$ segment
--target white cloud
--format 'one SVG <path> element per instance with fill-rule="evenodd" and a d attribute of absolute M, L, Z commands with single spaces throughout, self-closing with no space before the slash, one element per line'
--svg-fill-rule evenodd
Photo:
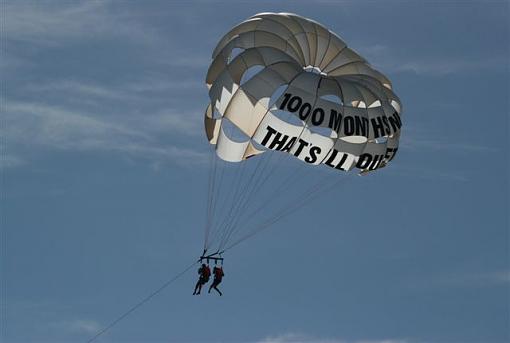
<path fill-rule="evenodd" d="M 19 68 L 33 66 L 33 63 L 28 60 L 25 58 L 17 57 L 12 54 L 8 51 L 2 51 L 2 57 L 0 60 L 0 69 L 4 75 L 8 73 L 11 73 Z"/>
<path fill-rule="evenodd" d="M 193 56 L 192 53 L 189 53 L 188 56 L 174 56 L 170 59 L 161 60 L 160 63 L 166 65 L 177 67 L 200 68 L 207 68 L 211 64 L 212 60 L 211 55 L 197 56 Z"/>
<path fill-rule="evenodd" d="M 486 286 L 502 284 L 510 284 L 510 270 L 500 270 L 498 271 L 481 272 L 465 273 L 455 273 L 437 278 L 437 282 L 440 284 L 453 284 L 451 285 L 461 284 L 475 286 Z"/>
<path fill-rule="evenodd" d="M 49 106 L 44 104 L 7 102 L 5 110 L 4 123 L 1 134 L 8 143 L 9 147 L 20 145 L 31 147 L 43 147 L 58 150 L 87 151 L 102 151 L 128 154 L 130 156 L 146 159 L 153 161 L 200 164 L 207 160 L 205 154 L 191 149 L 161 143 L 154 135 L 154 130 L 150 130 L 148 125 L 142 125 L 138 122 L 122 125 L 120 120 L 114 121 L 108 120 L 104 117 L 82 112 L 73 111 L 63 108 Z M 166 125 L 178 125 L 178 120 L 170 120 Z M 179 124 L 182 125 L 175 130 L 188 129 L 187 124 Z M 156 118 L 154 122 L 163 122 L 167 119 Z M 11 159 L 11 165 L 16 164 Z"/>
<path fill-rule="evenodd" d="M 427 56 L 403 58 L 394 54 L 398 49 L 379 44 L 375 45 L 360 47 L 358 49 L 363 56 L 378 69 L 385 73 L 412 73 L 420 75 L 426 75 L 439 76 L 470 71 L 482 71 L 497 70 L 497 68 L 504 68 L 507 63 L 503 56 L 488 56 L 485 58 L 477 58 L 461 56 Z"/>
<path fill-rule="evenodd" d="M 434 58 L 419 60 L 405 62 L 392 67 L 395 72 L 410 72 L 422 75 L 445 75 L 470 71 L 478 71 L 491 70 L 499 67 L 503 67 L 505 62 L 501 59 L 495 58 L 489 58 L 480 60 L 468 59 L 462 57 L 451 58 L 440 59 Z"/>
<path fill-rule="evenodd" d="M 279 335 L 269 336 L 255 343 L 405 343 L 409 342 L 408 340 L 396 339 L 387 339 L 365 340 L 350 340 L 335 338 L 318 338 L 298 333 L 287 333 Z"/>
<path fill-rule="evenodd" d="M 3 154 L 0 155 L 0 170 L 2 170 L 19 167 L 24 165 L 27 163 L 26 162 L 23 158 L 16 156 L 3 153 Z"/>
<path fill-rule="evenodd" d="M 44 145 L 51 145 L 65 149 L 82 147 L 86 148 L 88 143 L 96 141 L 103 141 L 111 143 L 124 137 L 149 138 L 142 133 L 123 126 L 117 123 L 111 123 L 95 118 L 91 114 L 70 111 L 66 109 L 35 103 L 25 103 L 7 102 L 5 109 L 5 115 L 4 119 L 6 123 L 2 133 L 9 141 L 24 143 L 32 143 Z"/>
<path fill-rule="evenodd" d="M 400 139 L 400 147 L 402 150 L 419 151 L 430 151 L 435 152 L 437 151 L 459 153 L 487 153 L 498 152 L 497 148 L 488 146 L 480 143 L 473 139 L 473 141 L 469 141 L 454 139 L 451 137 L 443 135 L 438 135 L 436 131 L 429 128 L 418 126 L 407 126 Z M 450 107 L 455 105 L 449 104 Z"/>
<path fill-rule="evenodd" d="M 464 272 L 452 271 L 448 273 L 436 275 L 430 275 L 423 278 L 410 280 L 408 282 L 409 286 L 420 289 L 427 288 L 468 288 L 473 287 L 477 288 L 490 287 L 508 287 L 510 284 L 510 270 L 498 270 L 494 271 L 466 271 Z"/>
<path fill-rule="evenodd" d="M 92 104 L 96 107 L 105 108 L 111 108 L 110 100 L 116 101 L 115 104 L 124 104 L 137 102 L 138 106 L 142 103 L 152 103 L 159 99 L 167 103 L 168 92 L 175 88 L 180 87 L 182 83 L 165 82 L 156 80 L 147 80 L 138 82 L 133 82 L 110 88 L 95 84 L 72 81 L 63 81 L 26 85 L 25 90 L 29 92 L 41 93 L 48 97 L 57 94 L 60 98 L 64 94 L 73 94 L 73 101 L 83 105 Z M 187 135 L 196 136 L 203 133 L 202 123 L 203 109 L 185 111 L 167 107 L 163 104 L 164 109 L 155 110 L 155 112 L 141 114 L 136 112 L 132 113 L 128 110 L 122 114 L 122 117 L 114 120 L 124 123 L 127 127 L 131 126 L 139 130 L 154 133 L 176 133 Z M 66 109 L 65 113 L 60 109 L 39 104 L 24 103 L 11 105 L 11 110 L 27 112 L 36 112 L 41 110 L 50 116 L 60 116 L 67 121 L 74 117 L 80 117 L 88 121 L 92 115 L 86 114 L 76 115 Z M 188 86 L 197 86 L 197 84 L 190 82 Z"/>
<path fill-rule="evenodd" d="M 189 80 L 176 80 L 178 81 L 145 78 L 145 79 L 108 86 L 93 83 L 81 82 L 73 80 L 63 80 L 40 83 L 32 83 L 24 86 L 24 91 L 54 93 L 54 92 L 80 95 L 80 96 L 115 100 L 138 101 L 148 98 L 141 93 L 149 93 L 166 92 L 183 89 L 187 90 L 197 88 L 195 89 L 205 88 L 204 83 L 197 80 L 187 79 Z"/>
<path fill-rule="evenodd" d="M 100 324 L 98 322 L 91 320 L 76 320 L 65 323 L 70 331 L 78 333 L 84 333 L 93 334 L 99 331 L 101 328 Z"/>
<path fill-rule="evenodd" d="M 386 173 L 391 175 L 411 177 L 414 179 L 418 178 L 422 179 L 431 180 L 441 180 L 463 182 L 468 182 L 469 178 L 461 172 L 446 172 L 439 170 L 419 168 L 416 168 L 400 166 L 399 168 L 387 168 Z"/>
<path fill-rule="evenodd" d="M 408 151 L 414 154 L 428 152 L 437 153 L 437 152 L 453 154 L 494 153 L 497 149 L 480 144 L 464 142 L 451 142 L 435 138 L 424 138 L 422 133 L 416 135 L 416 131 L 408 128 L 405 135 L 401 136 L 399 149 L 402 151 Z M 408 176 L 415 178 L 434 180 L 444 180 L 460 182 L 465 182 L 469 181 L 465 170 L 457 170 L 453 172 L 440 169 L 407 166 L 401 166 L 398 168 L 389 168 L 386 172 L 393 175 Z"/>
<path fill-rule="evenodd" d="M 136 72 L 99 83 L 72 78 L 32 80 L 21 86 L 19 81 L 12 83 L 9 94 L 18 102 L 7 99 L 1 134 L 7 141 L 9 157 L 1 161 L 3 167 L 20 167 L 30 161 L 26 147 L 33 149 L 114 152 L 130 157 L 148 159 L 154 168 L 173 160 L 177 163 L 200 163 L 208 158 L 191 146 L 182 144 L 182 137 L 187 137 L 190 143 L 202 132 L 203 106 L 193 103 L 196 108 L 177 109 L 181 105 L 177 100 L 179 95 L 202 89 L 205 95 L 206 89 L 202 79 L 167 77 L 155 72 L 150 68 L 138 77 Z M 209 64 L 209 58 L 186 56 L 186 52 L 175 48 L 182 36 L 170 30 L 161 35 L 161 28 L 146 20 L 147 16 L 131 10 L 127 4 L 110 1 L 85 1 L 70 3 L 38 2 L 11 2 L 4 5 L 5 29 L 4 33 L 8 43 L 30 43 L 15 45 L 8 59 L 0 62 L 0 68 L 13 72 L 13 67 L 27 67 L 37 70 L 40 64 L 37 51 L 51 51 L 51 48 L 70 45 L 76 52 L 75 44 L 113 38 L 115 42 L 143 45 L 144 53 L 139 62 L 155 61 L 165 68 L 203 66 Z M 184 14 L 173 11 L 168 16 L 184 16 Z M 13 75 L 11 79 L 22 80 L 27 78 Z"/>
<path fill-rule="evenodd" d="M 24 87 L 24 91 L 35 92 L 58 92 L 58 94 L 67 93 L 77 94 L 89 97 L 96 97 L 110 99 L 122 99 L 128 96 L 125 91 L 120 91 L 120 90 L 95 84 L 78 82 L 69 80 L 65 80 L 63 81 L 57 81 L 42 83 L 35 83 L 29 84 Z"/>
<path fill-rule="evenodd" d="M 163 110 L 148 117 L 143 121 L 143 125 L 151 131 L 164 133 L 173 132 L 180 132 L 188 135 L 195 136 L 203 133 L 203 130 L 201 117 L 203 114 L 199 112 L 188 115 L 177 110 L 172 110 Z"/>
<path fill-rule="evenodd" d="M 151 21 L 147 21 L 147 16 L 131 10 L 127 3 L 104 0 L 104 1 L 58 2 L 9 2 L 4 5 L 4 19 L 3 32 L 7 42 L 16 42 L 29 43 L 29 49 L 23 49 L 24 56 L 38 49 L 74 45 L 90 41 L 99 41 L 107 39 L 122 39 L 125 44 L 143 45 L 144 56 L 154 63 L 168 67 L 185 68 L 206 68 L 210 62 L 210 56 L 199 56 L 188 50 L 187 46 L 181 42 L 182 36 L 179 30 L 168 30 L 160 32 L 161 28 L 153 25 Z M 180 11 L 176 9 L 168 13 L 168 21 L 177 18 L 185 21 L 189 11 Z M 12 56 L 8 63 L 18 65 L 28 57 Z M 38 61 L 34 59 L 30 64 L 37 65 Z M 7 62 L 1 62 L 0 67 L 3 67 Z M 187 87 L 185 81 L 180 87 Z M 20 49 L 10 49 L 16 52 Z"/>
<path fill-rule="evenodd" d="M 490 279 L 491 279 L 498 282 L 510 283 L 510 270 L 505 270 L 507 271 L 502 271 L 491 273 L 488 275 Z"/>
<path fill-rule="evenodd" d="M 101 326 L 97 321 L 84 319 L 75 319 L 73 320 L 66 320 L 53 322 L 47 324 L 48 327 L 62 331 L 67 333 L 76 334 L 81 334 L 92 335 L 96 333 L 103 328 Z"/>
<path fill-rule="evenodd" d="M 363 46 L 357 48 L 362 55 L 370 60 L 372 59 L 376 60 L 380 58 L 387 57 L 388 54 L 390 54 L 390 49 L 388 46 L 380 44 L 373 44 L 375 45 Z"/>
<path fill-rule="evenodd" d="M 405 135 L 400 140 L 402 149 L 407 149 L 415 151 L 420 150 L 445 151 L 445 150 L 464 153 L 489 152 L 493 152 L 497 150 L 495 149 L 484 145 L 464 142 L 451 142 L 443 140 L 437 139 L 430 139 L 414 137 L 409 137 L 409 135 Z"/>
<path fill-rule="evenodd" d="M 114 12 L 110 7 L 111 1 L 86 1 L 68 4 L 64 2 L 51 3 L 47 2 L 10 2 L 4 5 L 6 22 L 4 26 L 4 32 L 7 39 L 29 42 L 38 45 L 60 45 L 66 40 L 80 38 L 94 38 L 108 36 L 127 36 L 131 39 L 143 42 L 153 42 L 156 37 L 151 29 L 143 26 L 122 16 L 118 8 Z"/>
<path fill-rule="evenodd" d="M 96 108 L 105 108 L 117 107 L 128 104 L 136 104 L 138 109 L 141 104 L 150 106 L 157 101 L 161 103 L 159 107 L 164 109 L 157 109 L 143 115 L 129 108 L 123 111 L 122 116 L 112 120 L 122 122 L 126 126 L 152 133 L 177 133 L 187 135 L 196 136 L 203 133 L 202 123 L 203 109 L 185 111 L 174 108 L 168 107 L 169 93 L 176 89 L 197 88 L 205 88 L 202 83 L 194 80 L 174 81 L 168 81 L 156 78 L 145 78 L 140 80 L 122 83 L 109 87 L 93 83 L 87 83 L 70 80 L 55 81 L 43 83 L 33 83 L 24 87 L 24 94 L 41 98 L 57 97 L 57 101 L 65 95 L 75 103 L 82 105 L 94 104 Z M 84 115 L 87 119 L 91 115 Z M 55 112 L 54 108 L 49 112 Z"/>

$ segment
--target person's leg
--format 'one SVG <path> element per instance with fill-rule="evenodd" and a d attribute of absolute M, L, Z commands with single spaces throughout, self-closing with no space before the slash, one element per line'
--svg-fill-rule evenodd
<path fill-rule="evenodd" d="M 197 293 L 197 291 L 200 285 L 201 281 L 199 281 L 201 280 L 197 281 L 193 294 L 194 295 L 198 294 Z"/>
<path fill-rule="evenodd" d="M 222 293 L 217 287 L 221 282 L 222 281 L 220 281 L 216 282 L 215 281 L 214 288 L 217 292 L 218 292 L 221 297 Z"/>
<path fill-rule="evenodd" d="M 215 288 L 217 284 L 216 281 L 212 281 L 214 282 L 210 285 L 208 292 L 209 293 L 210 293 L 212 288 Z"/>
<path fill-rule="evenodd" d="M 201 289 L 205 282 L 203 278 L 200 278 L 198 282 L 198 290 L 197 294 L 200 294 L 201 293 Z"/>
<path fill-rule="evenodd" d="M 217 285 L 215 285 L 214 289 L 218 292 L 220 296 L 222 296 L 222 292 L 217 288 Z"/>

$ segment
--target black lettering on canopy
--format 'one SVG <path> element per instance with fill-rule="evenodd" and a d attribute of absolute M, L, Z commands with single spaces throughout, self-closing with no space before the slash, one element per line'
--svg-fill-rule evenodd
<path fill-rule="evenodd" d="M 330 154 L 328 158 L 324 163 L 325 164 L 330 167 L 334 168 L 336 166 L 332 164 L 332 163 L 336 157 L 338 153 L 339 152 L 335 149 L 332 149 Z"/>
<path fill-rule="evenodd" d="M 284 95 L 284 99 L 280 106 L 279 110 L 284 110 L 289 100 L 292 95 L 289 93 L 285 93 Z"/>
<path fill-rule="evenodd" d="M 354 135 L 355 129 L 354 122 L 354 118 L 351 116 L 348 116 L 344 117 L 344 133 L 346 136 L 350 136 Z"/>
<path fill-rule="evenodd" d="M 320 154 L 321 150 L 321 148 L 317 146 L 314 146 L 309 149 L 309 156 L 308 156 L 303 160 L 306 162 L 312 164 L 316 162 L 318 157 L 317 158 L 317 154 Z"/>
<path fill-rule="evenodd" d="M 381 117 L 371 118 L 372 129 L 374 133 L 374 138 L 378 138 L 382 136 L 384 136 L 384 126 L 383 121 Z"/>
<path fill-rule="evenodd" d="M 302 99 L 298 96 L 295 96 L 291 98 L 288 104 L 287 109 L 291 112 L 295 112 L 298 110 L 302 103 Z"/>
<path fill-rule="evenodd" d="M 352 135 L 368 137 L 368 131 L 369 123 L 368 119 L 363 117 L 357 116 L 344 116 L 344 134 L 347 136 L 354 136 Z"/>
<path fill-rule="evenodd" d="M 367 137 L 368 136 L 367 132 L 368 126 L 368 119 L 363 117 L 357 116 L 355 116 L 355 131 L 357 136 L 363 136 Z"/>
<path fill-rule="evenodd" d="M 368 167 L 372 161 L 372 157 L 370 154 L 366 153 L 360 156 L 356 164 L 356 167 L 360 169 L 364 169 L 368 168 Z"/>
<path fill-rule="evenodd" d="M 343 154 L 339 163 L 335 165 L 334 166 L 333 162 L 336 158 L 339 152 L 338 150 L 334 149 L 333 149 L 329 157 L 324 164 L 326 164 L 328 166 L 336 169 L 345 171 L 344 167 L 343 169 L 343 165 L 346 161 L 348 156 L 348 154 L 344 153 Z"/>
<path fill-rule="evenodd" d="M 304 103 L 302 107 L 299 110 L 299 118 L 302 120 L 306 120 L 308 116 L 310 113 L 312 107 L 311 106 L 309 103 Z M 313 117 L 312 120 L 313 122 Z"/>
<path fill-rule="evenodd" d="M 372 156 L 371 154 L 365 153 L 360 156 L 356 165 L 357 168 L 364 170 L 373 170 L 377 169 L 383 160 L 384 156 L 385 155 L 378 155 Z"/>
<path fill-rule="evenodd" d="M 383 160 L 384 155 L 375 155 L 373 159 L 371 164 L 370 164 L 368 168 L 369 170 L 373 170 L 377 169 Z"/>
<path fill-rule="evenodd" d="M 347 153 L 343 153 L 342 157 L 340 161 L 335 167 L 335 169 L 344 170 L 342 171 L 347 171 L 343 166 L 345 163 L 347 159 L 348 155 Z"/>
<path fill-rule="evenodd" d="M 384 157 L 385 162 L 390 162 L 395 156 L 398 150 L 398 148 L 387 148 Z"/>
<path fill-rule="evenodd" d="M 261 145 L 266 146 L 267 143 L 271 137 L 271 136 L 277 132 L 275 129 L 268 125 L 266 128 L 267 132 L 261 143 Z"/>
<path fill-rule="evenodd" d="M 322 123 L 324 119 L 325 113 L 323 109 L 321 108 L 317 108 L 313 111 L 311 121 L 314 126 L 320 126 Z"/>
<path fill-rule="evenodd" d="M 382 118 L 384 125 L 386 134 L 389 135 L 391 134 L 391 130 L 389 124 L 388 118 L 385 116 L 382 117 Z"/>
<path fill-rule="evenodd" d="M 280 150 L 284 148 L 286 142 L 289 137 L 288 135 L 282 135 L 282 133 L 278 132 L 277 131 L 276 135 L 273 140 L 268 147 L 269 149 L 276 150 Z"/>
<path fill-rule="evenodd" d="M 283 148 L 283 149 L 280 150 L 284 152 L 289 152 L 293 146 L 296 141 L 297 137 L 292 137 Z"/>
<path fill-rule="evenodd" d="M 342 121 L 342 114 L 333 109 L 331 109 L 330 112 L 330 116 L 329 120 L 328 127 L 338 133 L 340 132 Z"/>
<path fill-rule="evenodd" d="M 298 143 L 299 143 L 298 147 L 294 153 L 294 156 L 298 157 L 304 147 L 309 145 L 309 143 L 301 139 L 299 139 Z"/>
<path fill-rule="evenodd" d="M 280 110 L 284 110 L 293 113 L 297 112 L 297 115 L 301 120 L 306 121 L 311 116 L 311 124 L 315 126 L 322 126 L 326 118 L 326 111 L 320 107 L 313 108 L 311 104 L 307 102 L 303 102 L 303 99 L 299 96 L 289 93 L 285 93 L 282 101 L 279 107 Z M 349 123 L 346 124 L 349 125 L 347 136 L 354 135 L 354 134 L 359 135 L 367 136 L 368 124 L 368 119 L 361 117 L 355 117 L 357 116 L 348 118 Z M 339 133 L 342 125 L 342 119 L 344 119 L 342 113 L 334 109 L 330 109 L 330 113 L 328 127 L 338 133 Z"/>
<path fill-rule="evenodd" d="M 392 116 L 388 118 L 391 126 L 394 132 L 396 132 L 401 128 L 402 124 L 400 117 L 397 112 L 394 112 Z"/>

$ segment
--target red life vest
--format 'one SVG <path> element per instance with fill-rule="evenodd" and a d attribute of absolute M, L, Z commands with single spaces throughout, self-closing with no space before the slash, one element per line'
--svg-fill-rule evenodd
<path fill-rule="evenodd" d="M 210 277 L 211 272 L 209 267 L 207 266 L 203 268 L 202 272 L 202 276 L 207 279 Z"/>
<path fill-rule="evenodd" d="M 224 274 L 222 268 L 216 267 L 214 269 L 215 278 L 217 279 L 221 279 L 222 278 Z"/>

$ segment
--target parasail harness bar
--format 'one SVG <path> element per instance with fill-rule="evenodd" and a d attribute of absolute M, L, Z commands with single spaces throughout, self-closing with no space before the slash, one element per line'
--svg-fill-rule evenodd
<path fill-rule="evenodd" d="M 220 255 L 224 252 L 222 251 L 217 251 L 217 252 L 206 255 L 206 251 L 205 249 L 201 257 L 200 255 L 199 262 L 203 262 L 205 260 L 208 265 L 210 260 L 214 261 L 215 264 L 218 264 L 219 261 L 222 266 L 224 258 Z"/>

